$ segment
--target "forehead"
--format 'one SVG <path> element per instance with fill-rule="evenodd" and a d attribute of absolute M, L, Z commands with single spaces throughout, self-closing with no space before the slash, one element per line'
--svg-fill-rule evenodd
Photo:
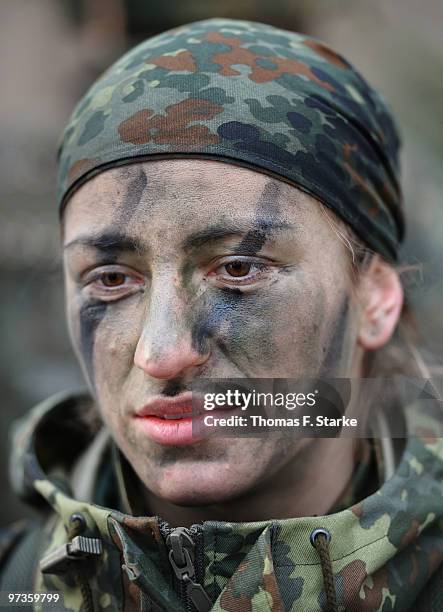
<path fill-rule="evenodd" d="M 239 224 L 248 223 L 265 226 L 275 224 L 283 225 L 296 223 L 300 230 L 316 227 L 320 229 L 324 223 L 318 203 L 314 198 L 293 186 L 259 172 L 222 162 L 202 159 L 169 159 L 143 162 L 110 169 L 87 181 L 70 199 L 64 213 L 64 225 L 65 241 L 69 241 L 79 233 L 89 229 L 99 230 L 112 225 L 116 229 L 131 230 L 135 233 L 147 227 L 152 231 L 173 233 L 184 235 L 202 227 L 219 223 Z"/>

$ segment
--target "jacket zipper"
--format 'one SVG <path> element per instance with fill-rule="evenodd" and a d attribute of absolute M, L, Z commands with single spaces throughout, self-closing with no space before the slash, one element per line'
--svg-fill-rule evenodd
<path fill-rule="evenodd" d="M 169 551 L 168 558 L 178 582 L 180 596 L 186 608 L 187 612 L 193 612 L 195 608 L 199 612 L 208 612 L 212 607 L 212 602 L 202 585 L 198 581 L 199 575 L 203 569 L 199 553 L 198 541 L 201 530 L 201 525 L 194 525 L 189 529 L 182 527 L 172 529 L 163 521 L 160 525 L 161 532 L 165 538 L 166 545 Z"/>

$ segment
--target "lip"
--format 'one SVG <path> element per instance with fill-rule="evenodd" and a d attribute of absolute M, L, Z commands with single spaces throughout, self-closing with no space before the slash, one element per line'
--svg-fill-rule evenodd
<path fill-rule="evenodd" d="M 207 411 L 204 410 L 203 398 L 190 392 L 186 392 L 171 398 L 156 396 L 148 403 L 134 413 L 135 426 L 145 435 L 153 441 L 166 446 L 181 446 L 194 444 L 206 438 L 208 435 L 201 435 L 204 430 L 203 421 Z"/>
<path fill-rule="evenodd" d="M 151 401 L 136 412 L 136 416 L 141 417 L 156 417 L 166 419 L 186 414 L 190 416 L 199 414 L 203 412 L 203 402 L 201 397 L 193 396 L 193 392 L 186 392 L 173 397 L 154 397 Z"/>

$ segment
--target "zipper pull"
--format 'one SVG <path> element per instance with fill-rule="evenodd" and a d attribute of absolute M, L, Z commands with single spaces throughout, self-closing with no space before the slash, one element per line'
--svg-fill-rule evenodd
<path fill-rule="evenodd" d="M 189 531 L 186 528 L 180 527 L 173 530 L 168 536 L 166 540 L 166 545 L 170 548 L 169 555 L 169 560 L 177 578 L 184 583 L 187 596 L 196 608 L 198 612 L 209 612 L 212 607 L 212 602 L 202 585 L 192 580 L 195 576 L 194 559 L 194 552 L 195 544 Z"/>

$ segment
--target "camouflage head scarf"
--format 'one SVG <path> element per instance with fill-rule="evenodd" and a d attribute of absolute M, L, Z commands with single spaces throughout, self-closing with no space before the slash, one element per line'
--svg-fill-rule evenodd
<path fill-rule="evenodd" d="M 346 60 L 324 44 L 308 36 L 282 30 L 264 24 L 226 19 L 211 19 L 182 26 L 149 39 L 130 51 L 105 72 L 78 104 L 65 131 L 59 154 L 58 192 L 61 209 L 75 189 L 91 177 L 110 167 L 148 159 L 192 156 L 219 160 L 252 168 L 297 186 L 317 198 L 342 218 L 369 247 L 391 260 L 395 258 L 404 231 L 398 164 L 399 139 L 390 112 L 381 98 Z"/>

